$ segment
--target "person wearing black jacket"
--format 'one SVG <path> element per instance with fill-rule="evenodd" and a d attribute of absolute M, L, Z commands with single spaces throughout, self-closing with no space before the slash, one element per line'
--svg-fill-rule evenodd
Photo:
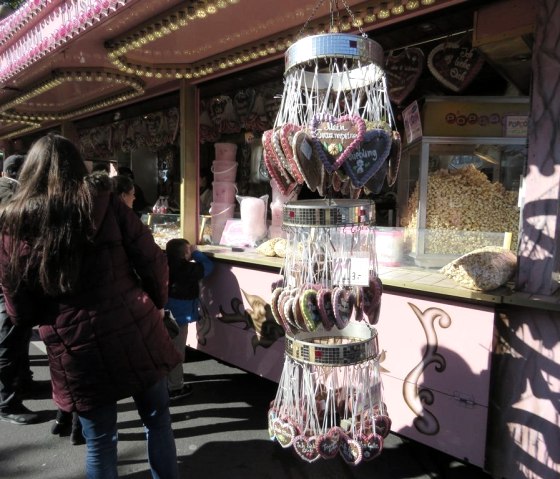
<path fill-rule="evenodd" d="M 185 349 L 189 323 L 199 321 L 199 282 L 213 271 L 213 263 L 208 256 L 197 250 L 196 245 L 191 245 L 187 240 L 180 238 L 175 238 L 168 241 L 166 245 L 166 251 L 169 269 L 169 295 L 165 309 L 171 312 L 178 326 L 178 330 L 173 338 L 174 343 L 182 358 L 182 362 L 171 371 L 168 376 L 168 385 L 170 401 L 176 400 L 191 394 L 193 388 L 188 384 L 184 384 L 183 371 L 183 363 L 185 359 Z"/>
<path fill-rule="evenodd" d="M 33 424 L 39 420 L 39 415 L 31 411 L 23 405 L 23 398 L 33 384 L 29 361 L 29 350 L 32 328 L 13 324 L 6 311 L 4 295 L 0 288 L 0 420 L 20 425 Z M 10 155 L 4 160 L 2 176 L 0 180 L 0 208 L 4 207 L 11 199 L 19 183 L 17 177 L 25 159 L 25 155 Z"/>

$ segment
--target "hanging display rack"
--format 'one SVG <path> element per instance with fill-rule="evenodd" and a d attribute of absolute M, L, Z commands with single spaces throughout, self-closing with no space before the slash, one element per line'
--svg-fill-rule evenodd
<path fill-rule="evenodd" d="M 374 327 L 379 317 L 382 288 L 377 272 L 375 249 L 375 206 L 372 200 L 358 200 L 361 190 L 372 177 L 384 181 L 387 168 L 381 168 L 394 151 L 393 120 L 383 68 L 383 50 L 362 32 L 362 36 L 334 33 L 310 36 L 298 40 L 286 51 L 284 92 L 274 128 L 263 134 L 264 159 L 274 188 L 288 198 L 303 184 L 327 199 L 290 201 L 283 206 L 283 228 L 288 234 L 282 284 L 273 291 L 271 305 L 273 316 L 286 332 L 284 366 L 276 397 L 268 411 L 269 436 L 285 448 L 292 447 L 301 458 L 309 462 L 341 456 L 347 463 L 354 464 L 377 457 L 382 452 L 383 440 L 390 430 L 390 420 L 383 399 L 377 333 Z M 349 198 L 334 199 L 325 192 L 344 191 Z M 331 0 L 331 22 L 333 26 L 338 1 Z M 353 16 L 344 0 L 345 9 Z"/>

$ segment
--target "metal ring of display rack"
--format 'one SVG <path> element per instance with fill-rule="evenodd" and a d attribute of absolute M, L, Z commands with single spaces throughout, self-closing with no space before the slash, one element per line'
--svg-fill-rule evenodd
<path fill-rule="evenodd" d="M 351 34 L 328 33 L 326 34 L 314 35 L 302 38 L 288 48 L 285 53 L 285 75 L 290 75 L 292 69 L 297 68 L 306 70 L 306 76 L 318 82 L 319 89 L 331 88 L 336 91 L 342 91 L 365 86 L 377 82 L 383 74 L 384 54 L 382 47 L 376 42 L 366 37 L 361 37 Z M 347 60 L 356 61 L 356 67 L 334 75 L 332 71 L 323 73 L 315 71 L 314 63 L 319 60 L 325 60 L 327 64 L 333 61 Z"/>
<path fill-rule="evenodd" d="M 333 200 L 300 200 L 286 203 L 283 208 L 283 226 L 312 227 L 332 227 L 362 225 L 373 225 L 375 222 L 375 205 L 373 201 L 367 200 L 339 199 Z"/>
<path fill-rule="evenodd" d="M 347 366 L 360 363 L 377 357 L 379 352 L 376 330 L 362 323 L 354 323 L 341 330 L 305 332 L 297 333 L 293 336 L 285 335 L 285 346 L 286 354 L 296 361 L 308 364 L 332 366 Z"/>

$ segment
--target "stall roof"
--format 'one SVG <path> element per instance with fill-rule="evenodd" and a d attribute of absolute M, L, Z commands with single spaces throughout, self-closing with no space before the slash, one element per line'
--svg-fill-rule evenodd
<path fill-rule="evenodd" d="M 278 65 L 287 46 L 299 37 L 305 24 L 304 34 L 316 33 L 329 27 L 329 6 L 335 4 L 341 9 L 336 18 L 338 26 L 351 22 L 346 5 L 354 18 L 363 23 L 363 29 L 377 32 L 371 35 L 388 51 L 444 32 L 457 31 L 472 26 L 472 11 L 480 2 L 464 0 L 410 0 L 395 2 L 348 0 L 341 1 L 293 0 L 272 1 L 252 0 L 162 0 L 154 1 L 130 0 L 30 0 L 13 14 L 0 22 L 0 140 L 20 137 L 30 131 L 44 129 L 66 121 L 84 118 L 115 107 L 178 89 L 180 80 L 199 83 L 276 59 Z M 425 31 L 409 26 L 419 15 L 427 18 L 431 27 Z M 443 16 L 440 11 L 466 7 L 471 10 Z M 401 30 L 397 34 L 396 23 Z"/>

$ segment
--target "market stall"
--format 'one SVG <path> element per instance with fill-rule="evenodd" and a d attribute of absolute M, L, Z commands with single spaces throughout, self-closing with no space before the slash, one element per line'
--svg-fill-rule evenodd
<path fill-rule="evenodd" d="M 557 77 L 558 59 L 542 52 L 555 52 L 556 1 L 499 0 L 484 3 L 453 0 L 344 2 L 336 16 L 338 34 L 362 43 L 361 29 L 383 47 L 366 51 L 387 74 L 387 101 L 376 111 L 370 106 L 385 94 L 382 87 L 366 93 L 367 105 L 352 90 L 329 105 L 331 117 L 309 117 L 293 103 L 305 78 L 337 91 L 345 91 L 345 61 L 330 63 L 337 72 L 296 68 L 312 59 L 287 56 L 288 76 L 282 58 L 305 26 L 310 36 L 326 34 L 333 2 L 298 1 L 272 2 L 266 10 L 258 0 L 180 2 L 100 1 L 31 1 L 0 27 L 0 138 L 4 155 L 25 150 L 35 137 L 53 129 L 83 143 L 83 151 L 132 167 L 144 183 L 154 206 L 159 196 L 173 197 L 178 211 L 159 210 L 144 217 L 160 243 L 179 235 L 196 242 L 215 259 L 216 271 L 202 287 L 203 320 L 190 326 L 189 345 L 281 384 L 287 345 L 295 343 L 274 316 L 274 292 L 286 278 L 285 262 L 290 238 L 282 217 L 285 205 L 298 200 L 338 199 L 367 200 L 375 204 L 375 273 L 383 285 L 383 297 L 375 327 L 380 346 L 370 354 L 376 360 L 392 430 L 491 471 L 497 477 L 555 477 L 559 474 L 558 448 L 554 385 L 560 377 L 554 365 L 558 352 L 558 176 L 553 125 L 559 110 L 551 79 Z M 198 173 L 211 171 L 213 211 L 200 213 Z M 491 277 L 469 274 L 469 268 L 482 262 L 486 273 L 497 254 L 501 265 Z M 349 152 L 366 139 L 377 146 Z M 309 160 L 303 168 L 293 164 L 298 153 Z M 357 458 L 345 444 L 344 458 L 352 463 Z M 350 142 L 338 142 L 333 132 L 346 134 Z M 314 149 L 315 140 L 323 140 L 325 151 Z M 308 440 L 301 442 L 302 453 L 309 449 Z M 285 421 L 277 429 L 291 432 Z M 305 94 L 314 98 L 313 86 Z"/>

